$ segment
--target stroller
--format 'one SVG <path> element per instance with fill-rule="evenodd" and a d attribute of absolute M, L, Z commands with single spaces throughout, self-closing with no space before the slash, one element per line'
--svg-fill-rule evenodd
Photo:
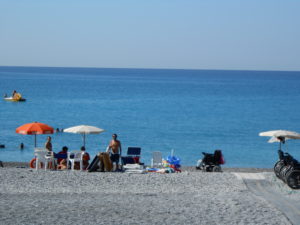
<path fill-rule="evenodd" d="M 214 154 L 202 152 L 202 153 L 204 156 L 202 159 L 198 160 L 197 164 L 196 169 L 201 170 L 204 172 L 222 172 L 221 165 L 225 163 L 221 150 L 215 150 Z"/>

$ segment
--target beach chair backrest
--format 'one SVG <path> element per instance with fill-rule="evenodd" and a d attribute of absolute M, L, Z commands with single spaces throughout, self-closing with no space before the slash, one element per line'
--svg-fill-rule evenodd
<path fill-rule="evenodd" d="M 34 156 L 38 158 L 39 160 L 43 160 L 47 154 L 49 152 L 47 151 L 35 151 L 34 154 Z"/>
<path fill-rule="evenodd" d="M 82 160 L 84 153 L 83 151 L 79 150 L 74 150 L 70 152 L 68 152 L 68 158 L 71 159 L 75 159 L 76 161 L 78 160 Z"/>
<path fill-rule="evenodd" d="M 47 153 L 48 150 L 46 148 L 40 147 L 35 147 L 34 150 L 34 152 L 40 152 L 43 151 L 41 152 L 46 151 Z"/>
<path fill-rule="evenodd" d="M 141 152 L 141 148 L 139 147 L 128 147 L 127 154 L 129 156 L 140 156 Z"/>
<path fill-rule="evenodd" d="M 154 163 L 162 163 L 162 153 L 158 151 L 156 151 L 152 153 L 152 158 Z"/>
<path fill-rule="evenodd" d="M 152 154 L 151 165 L 151 167 L 158 167 L 162 166 L 162 153 L 158 151 L 154 151 Z"/>

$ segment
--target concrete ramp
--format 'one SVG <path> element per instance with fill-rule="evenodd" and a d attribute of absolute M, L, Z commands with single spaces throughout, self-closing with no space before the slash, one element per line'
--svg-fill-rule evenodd
<path fill-rule="evenodd" d="M 300 224 L 300 203 L 292 199 L 287 198 L 281 193 L 280 193 L 273 188 L 271 183 L 267 181 L 262 173 L 233 173 L 239 180 L 243 180 L 249 190 L 253 193 L 259 197 L 263 198 L 284 214 L 292 224 Z"/>
<path fill-rule="evenodd" d="M 245 180 L 243 179 L 250 180 L 264 180 L 265 178 L 263 174 L 261 173 L 232 173 L 240 180 Z"/>

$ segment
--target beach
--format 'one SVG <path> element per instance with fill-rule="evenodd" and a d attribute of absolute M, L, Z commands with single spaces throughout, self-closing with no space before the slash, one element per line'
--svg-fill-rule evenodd
<path fill-rule="evenodd" d="M 291 224 L 290 220 L 280 211 L 266 200 L 252 193 L 242 180 L 238 179 L 228 168 L 222 173 L 207 173 L 186 169 L 182 173 L 166 174 L 157 174 L 153 173 L 141 174 L 114 173 L 110 172 L 103 173 L 97 172 L 91 173 L 76 171 L 53 171 L 35 170 L 27 168 L 16 168 L 16 164 L 6 164 L 5 168 L 0 168 L 1 184 L 0 224 L 51 224 L 55 223 L 70 224 Z M 299 194 L 283 186 L 282 182 L 274 178 L 273 172 L 263 172 L 258 169 L 259 174 L 263 174 L 271 182 L 275 182 L 282 194 L 300 199 Z"/>
<path fill-rule="evenodd" d="M 299 41 L 300 1 L 217 1 L 71 1 L 56 1 L 2 1 L 0 9 L 1 44 L 0 59 L 0 166 L 0 225 L 86 224 L 121 225 L 274 225 L 300 224 L 300 103 L 300 46 Z"/>

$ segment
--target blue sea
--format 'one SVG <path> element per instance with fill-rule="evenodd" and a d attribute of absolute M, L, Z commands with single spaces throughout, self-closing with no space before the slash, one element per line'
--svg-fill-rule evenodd
<path fill-rule="evenodd" d="M 12 102 L 0 101 L 0 144 L 5 144 L 6 148 L 0 150 L 0 161 L 29 161 L 33 158 L 34 136 L 17 134 L 14 130 L 22 124 L 38 121 L 60 129 L 83 124 L 95 126 L 105 129 L 104 133 L 87 136 L 86 145 L 87 150 L 92 156 L 100 151 L 104 151 L 110 140 L 113 133 L 117 133 L 125 154 L 128 146 L 140 146 L 142 150 L 142 161 L 149 165 L 152 151 L 161 151 L 166 158 L 174 149 L 174 154 L 180 158 L 183 165 L 195 165 L 197 160 L 202 157 L 201 152 L 212 152 L 216 149 L 221 149 L 225 157 L 227 167 L 254 167 L 267 168 L 272 167 L 277 159 L 278 143 L 269 144 L 267 137 L 259 137 L 258 133 L 264 131 L 282 129 L 300 132 L 300 72 L 248 71 L 194 70 L 140 69 L 67 68 L 29 67 L 0 67 L 0 94 L 10 94 L 15 89 L 28 100 L 24 102 Z M 79 149 L 82 144 L 82 137 L 78 134 L 56 133 L 52 135 L 54 151 L 58 152 L 65 144 L 71 150 Z M 283 148 L 300 161 L 300 140 L 289 140 Z M 47 135 L 37 135 L 38 146 L 44 146 Z M 19 144 L 24 142 L 25 148 L 20 151 Z"/>

